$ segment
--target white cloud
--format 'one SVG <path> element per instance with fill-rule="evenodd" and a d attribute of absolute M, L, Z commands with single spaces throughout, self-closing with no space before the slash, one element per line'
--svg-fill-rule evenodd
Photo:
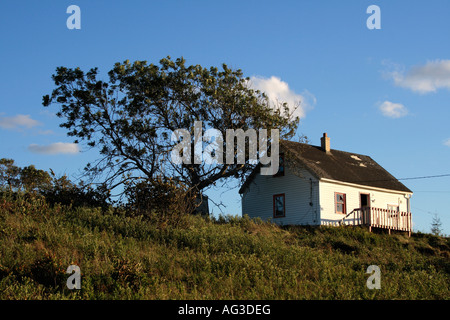
<path fill-rule="evenodd" d="M 380 104 L 379 108 L 383 115 L 387 117 L 394 118 L 398 118 L 406 116 L 408 114 L 408 110 L 407 109 L 403 104 L 390 102 L 391 101 L 384 101 L 384 102 Z"/>
<path fill-rule="evenodd" d="M 306 90 L 299 94 L 290 89 L 288 83 L 282 81 L 279 77 L 273 76 L 269 78 L 265 78 L 257 76 L 250 77 L 250 87 L 265 93 L 274 107 L 278 101 L 279 103 L 287 102 L 291 113 L 295 117 L 304 118 L 308 110 L 314 107 L 316 100 L 315 96 Z"/>
<path fill-rule="evenodd" d="M 39 130 L 38 133 L 40 135 L 52 135 L 56 133 L 52 130 Z"/>
<path fill-rule="evenodd" d="M 21 114 L 11 117 L 6 117 L 0 116 L 0 127 L 4 129 L 17 129 L 24 128 L 28 129 L 32 128 L 36 126 L 42 125 L 40 122 L 31 118 L 30 115 L 22 115 Z"/>
<path fill-rule="evenodd" d="M 444 145 L 450 147 L 450 138 L 446 139 L 443 143 Z"/>
<path fill-rule="evenodd" d="M 424 94 L 424 93 L 435 92 L 439 89 L 444 88 L 450 89 L 450 60 L 436 60 L 434 61 L 429 61 L 424 65 L 412 67 L 409 71 L 405 72 L 398 69 L 388 73 L 389 77 L 391 77 L 396 85 L 402 87 L 407 88 L 413 91 Z"/>
<path fill-rule="evenodd" d="M 32 153 L 41 154 L 47 154 L 51 155 L 58 154 L 75 154 L 80 152 L 80 150 L 78 144 L 72 143 L 68 143 L 58 142 L 48 145 L 42 145 L 32 144 L 28 146 L 28 150 L 32 152 Z"/>

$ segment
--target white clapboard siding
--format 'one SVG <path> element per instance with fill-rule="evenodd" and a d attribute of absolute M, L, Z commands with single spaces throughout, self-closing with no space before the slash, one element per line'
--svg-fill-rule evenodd
<path fill-rule="evenodd" d="M 255 177 L 246 189 L 242 196 L 242 215 L 246 214 L 251 218 L 259 217 L 263 220 L 270 220 L 281 225 L 318 225 L 320 221 L 319 216 L 319 193 L 318 180 L 305 170 L 297 170 L 295 175 L 286 167 L 285 175 L 276 177 L 258 174 Z M 273 196 L 278 194 L 285 194 L 285 217 L 273 218 Z"/>
<path fill-rule="evenodd" d="M 346 196 L 346 213 L 349 213 L 353 210 L 361 207 L 360 198 L 360 193 L 366 193 L 370 195 L 370 206 L 378 208 L 387 209 L 389 204 L 399 206 L 399 210 L 406 212 L 409 210 L 407 197 L 410 193 L 392 191 L 390 190 L 385 190 L 363 186 L 357 186 L 339 182 L 325 181 L 321 180 L 319 183 L 320 201 L 320 216 L 322 225 L 336 225 L 345 215 L 335 213 L 335 193 L 344 193 Z"/>

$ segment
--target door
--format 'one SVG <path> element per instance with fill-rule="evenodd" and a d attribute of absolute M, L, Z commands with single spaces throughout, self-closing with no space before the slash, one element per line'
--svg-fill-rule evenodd
<path fill-rule="evenodd" d="M 365 208 L 370 207 L 370 194 L 360 193 L 360 206 L 361 208 Z"/>

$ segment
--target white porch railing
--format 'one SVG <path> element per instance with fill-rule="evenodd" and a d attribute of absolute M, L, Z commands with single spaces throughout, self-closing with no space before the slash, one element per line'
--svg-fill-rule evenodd
<path fill-rule="evenodd" d="M 386 229 L 391 230 L 407 231 L 410 236 L 412 229 L 412 216 L 411 212 L 404 212 L 371 207 L 361 208 L 355 209 L 345 216 L 339 223 L 341 225 L 362 225 L 369 226 L 369 231 L 373 227 Z"/>

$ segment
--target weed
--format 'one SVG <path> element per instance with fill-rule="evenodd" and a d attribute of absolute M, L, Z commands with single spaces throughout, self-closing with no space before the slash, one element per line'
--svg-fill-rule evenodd
<path fill-rule="evenodd" d="M 215 219 L 185 214 L 180 220 L 161 219 L 128 213 L 119 209 L 108 209 L 56 205 L 48 206 L 42 198 L 4 196 L 0 197 L 0 299 L 434 299 L 447 299 L 450 295 L 450 239 L 424 234 L 414 234 L 409 238 L 399 234 L 392 235 L 370 233 L 365 228 L 280 226 L 247 217 L 228 216 Z M 65 271 L 71 263 L 81 267 L 81 290 L 69 290 L 66 286 L 67 275 Z M 381 290 L 370 290 L 366 287 L 367 267 L 374 264 L 381 269 Z"/>

